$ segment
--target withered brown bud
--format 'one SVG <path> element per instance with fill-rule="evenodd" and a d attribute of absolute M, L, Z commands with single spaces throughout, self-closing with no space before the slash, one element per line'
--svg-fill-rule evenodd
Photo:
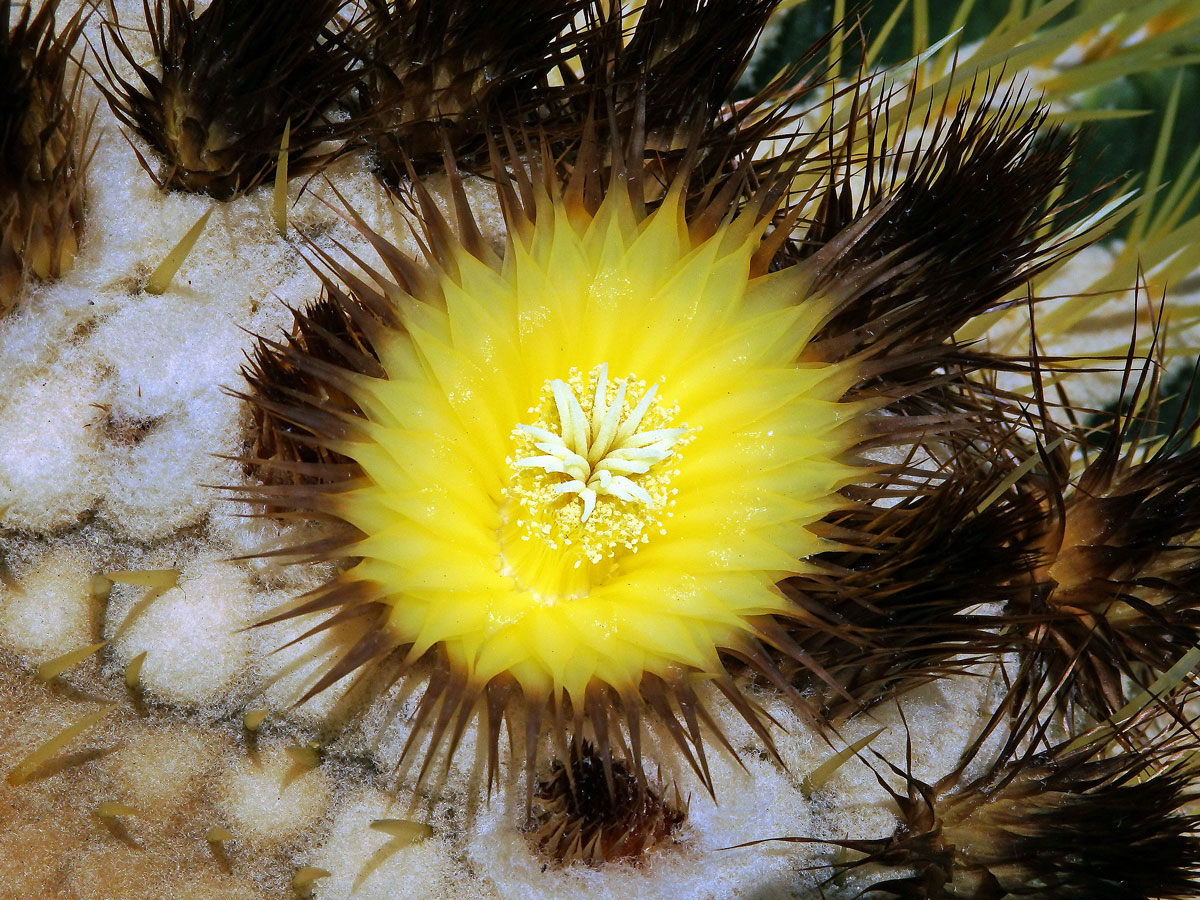
<path fill-rule="evenodd" d="M 0 0 L 0 316 L 14 306 L 26 275 L 44 279 L 55 279 L 72 267 L 82 234 L 85 172 L 95 145 L 89 146 L 91 119 L 78 114 L 79 78 L 71 56 L 81 34 L 86 6 L 77 11 L 58 32 L 55 27 L 56 0 L 44 4 L 34 16 L 27 4 L 12 23 L 12 0 Z"/>
<path fill-rule="evenodd" d="M 607 771 L 605 762 L 587 741 L 571 743 L 569 764 L 559 759 L 553 760 L 550 777 L 540 782 L 536 789 L 530 826 L 531 836 L 539 851 L 558 863 L 567 864 L 578 861 L 593 865 L 624 859 L 635 859 L 652 850 L 669 844 L 686 818 L 687 809 L 676 794 L 673 802 L 668 802 L 659 791 L 640 780 L 620 761 L 613 761 Z"/>
<path fill-rule="evenodd" d="M 289 177 L 317 171 L 334 157 L 354 123 L 336 116 L 336 103 L 356 78 L 353 58 L 340 34 L 345 24 L 335 20 L 344 0 L 315 0 L 298 4 L 285 0 L 215 0 L 197 15 L 192 0 L 159 0 L 146 6 L 146 24 L 160 73 L 153 70 L 129 48 L 121 23 L 108 22 L 103 61 L 108 85 L 100 84 L 116 117 L 145 141 L 161 159 L 161 169 L 145 158 L 142 162 L 163 188 L 206 194 L 225 201 L 255 188 L 274 174 L 286 129 L 288 133 Z M 108 40 L 136 73 L 136 84 L 121 77 L 110 54 Z"/>

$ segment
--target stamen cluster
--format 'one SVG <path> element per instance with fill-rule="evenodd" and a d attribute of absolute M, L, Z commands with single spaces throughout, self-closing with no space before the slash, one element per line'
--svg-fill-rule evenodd
<path fill-rule="evenodd" d="M 665 407 L 657 400 L 658 384 L 647 385 L 632 375 L 610 382 L 607 363 L 599 365 L 586 379 L 573 369 L 566 380 L 554 379 L 545 383 L 542 406 L 530 408 L 529 414 L 538 416 L 533 424 L 518 424 L 512 434 L 519 452 L 538 452 L 509 461 L 513 473 L 507 493 L 521 542 L 535 538 L 551 550 L 578 548 L 577 569 L 585 560 L 595 565 L 624 549 L 633 553 L 655 533 L 665 534 L 663 523 L 673 503 L 670 482 L 678 470 L 663 464 L 676 457 L 687 427 L 669 427 L 678 409 Z"/>

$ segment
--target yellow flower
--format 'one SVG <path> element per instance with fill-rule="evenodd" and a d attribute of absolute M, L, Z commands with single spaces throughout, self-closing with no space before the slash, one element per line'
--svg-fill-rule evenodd
<path fill-rule="evenodd" d="M 500 262 L 479 261 L 459 245 L 437 274 L 435 295 L 399 298 L 401 328 L 392 328 L 375 344 L 387 379 L 358 377 L 349 393 L 366 417 L 332 448 L 361 465 L 365 483 L 336 497 L 333 511 L 364 534 L 346 553 L 363 559 L 344 576 L 390 607 L 385 627 L 413 660 L 439 644 L 452 664 L 478 686 L 509 673 L 530 699 L 565 693 L 581 707 L 588 689 L 601 682 L 623 694 L 636 690 L 646 672 L 670 680 L 682 672 L 723 673 L 720 648 L 738 648 L 756 617 L 790 610 L 775 583 L 801 569 L 820 542 L 806 527 L 840 504 L 833 495 L 857 470 L 840 459 L 861 438 L 848 405 L 838 401 L 852 383 L 852 368 L 803 362 L 804 349 L 829 308 L 817 298 L 805 300 L 803 279 L 795 270 L 755 276 L 752 263 L 765 226 L 746 215 L 704 238 L 688 231 L 677 192 L 648 216 L 637 214 L 626 192 L 612 189 L 594 215 L 545 195 L 528 235 L 513 234 Z"/>
<path fill-rule="evenodd" d="M 954 666 L 955 641 L 914 641 L 880 673 L 874 668 L 893 607 L 838 592 L 836 552 L 869 541 L 904 550 L 870 500 L 914 498 L 914 467 L 865 464 L 858 453 L 867 446 L 964 446 L 1012 415 L 1007 399 L 968 374 L 983 364 L 948 338 L 1054 257 L 1046 199 L 1058 186 L 1071 144 L 1055 137 L 1034 145 L 1041 112 L 984 115 L 962 104 L 934 143 L 909 155 L 915 174 L 898 183 L 883 169 L 858 210 L 833 187 L 795 189 L 795 167 L 818 154 L 802 139 L 751 180 L 704 160 L 706 144 L 654 172 L 643 149 L 604 135 L 582 138 L 568 169 L 536 140 L 492 167 L 506 237 L 499 251 L 484 241 L 452 160 L 447 164 L 455 230 L 424 187 L 411 187 L 421 214 L 423 261 L 414 261 L 359 222 L 388 273 L 362 272 L 328 257 L 324 299 L 298 318 L 298 334 L 286 344 L 264 341 L 249 377 L 260 423 L 259 456 L 246 462 L 315 483 L 249 488 L 243 496 L 304 516 L 307 510 L 347 523 L 353 534 L 316 543 L 313 552 L 345 562 L 342 574 L 275 619 L 333 610 L 312 633 L 357 620 L 361 636 L 318 679 L 304 699 L 386 656 L 397 660 L 398 677 L 426 683 L 401 757 L 427 747 L 418 781 L 453 752 L 476 713 L 494 779 L 501 725 L 522 738 L 528 791 L 547 731 L 561 757 L 569 740 L 594 742 L 607 765 L 627 759 L 642 778 L 642 723 L 656 724 L 711 791 L 705 741 L 733 749 L 706 707 L 719 691 L 772 754 L 771 718 L 744 694 L 743 664 L 815 721 L 829 709 L 827 698 L 799 692 L 819 682 L 855 708 Z M 968 591 L 902 611 L 942 629 L 972 597 Z M 1002 217 L 977 214 L 1003 200 Z M 862 683 L 841 671 L 872 672 Z M 866 523 L 833 514 L 863 512 Z"/>

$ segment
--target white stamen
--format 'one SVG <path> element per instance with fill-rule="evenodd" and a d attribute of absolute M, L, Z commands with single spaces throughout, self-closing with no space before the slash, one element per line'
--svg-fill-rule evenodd
<path fill-rule="evenodd" d="M 517 424 L 516 429 L 529 435 L 540 441 L 555 443 L 562 441 L 560 437 L 551 431 L 534 426 L 523 424 Z"/>
<path fill-rule="evenodd" d="M 560 380 L 551 381 L 551 388 L 558 409 L 562 431 L 561 441 L 573 452 L 586 457 L 589 441 L 588 429 L 581 405 L 568 385 Z"/>
<path fill-rule="evenodd" d="M 565 472 L 563 461 L 553 456 L 540 456 L 520 459 L 515 462 L 515 466 L 526 468 L 543 468 L 546 472 L 557 473 L 561 473 Z"/>
<path fill-rule="evenodd" d="M 589 488 L 585 488 L 578 493 L 583 502 L 584 508 L 581 517 L 581 522 L 586 522 L 594 510 L 597 497 L 597 492 Z"/>
<path fill-rule="evenodd" d="M 595 368 L 595 384 L 589 409 L 586 413 L 574 388 L 564 380 L 556 379 L 548 383 L 557 414 L 560 434 L 544 427 L 522 424 L 516 426 L 517 432 L 533 439 L 534 446 L 546 455 L 521 457 L 514 464 L 516 468 L 539 469 L 550 475 L 566 475 L 570 479 L 549 485 L 555 495 L 576 495 L 583 504 L 579 522 L 587 522 L 594 512 L 599 498 L 609 497 L 625 503 L 649 506 L 654 502 L 651 494 L 633 479 L 648 473 L 652 467 L 672 456 L 676 444 L 687 431 L 686 427 L 667 428 L 659 427 L 639 433 L 639 427 L 653 406 L 658 385 L 649 386 L 626 416 L 626 402 L 631 381 L 641 387 L 631 376 L 618 380 L 611 401 L 608 397 L 610 385 L 607 363 Z M 663 416 L 659 414 L 654 419 L 656 425 L 663 425 Z"/>
<path fill-rule="evenodd" d="M 638 501 L 648 505 L 651 501 L 651 497 L 645 489 L 623 476 L 617 476 L 611 480 L 610 492 L 621 499 L 632 501 Z"/>
<path fill-rule="evenodd" d="M 587 490 L 587 485 L 582 481 L 576 480 L 552 485 L 552 489 L 559 493 L 580 493 Z"/>
<path fill-rule="evenodd" d="M 624 407 L 627 386 L 627 382 L 623 380 L 619 384 L 617 393 L 611 405 L 593 432 L 592 445 L 588 454 L 589 461 L 593 466 L 609 452 L 616 437 L 620 422 L 620 417 Z"/>
<path fill-rule="evenodd" d="M 616 439 L 617 443 L 621 444 L 635 433 L 657 392 L 657 383 L 648 389 L 617 432 Z"/>
<path fill-rule="evenodd" d="M 645 462 L 629 461 L 608 457 L 597 463 L 597 469 L 606 470 L 620 475 L 639 474 L 644 474 L 649 471 L 650 464 Z"/>
<path fill-rule="evenodd" d="M 638 433 L 631 436 L 624 442 L 624 446 L 630 448 L 642 447 L 661 442 L 666 442 L 668 447 L 674 444 L 685 432 L 686 428 L 673 428 L 669 429 L 660 429 Z"/>
<path fill-rule="evenodd" d="M 608 408 L 606 403 L 608 366 L 606 362 L 598 367 L 596 386 L 593 397 L 593 404 L 591 414 L 591 435 L 598 435 L 601 430 L 601 423 L 604 419 Z"/>

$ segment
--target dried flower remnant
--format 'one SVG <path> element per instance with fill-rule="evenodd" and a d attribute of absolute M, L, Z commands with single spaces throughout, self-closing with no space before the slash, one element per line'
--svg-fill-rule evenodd
<path fill-rule="evenodd" d="M 538 122 L 553 139 L 577 138 L 594 113 L 596 97 L 604 97 L 611 106 L 597 126 L 626 134 L 635 127 L 646 130 L 645 149 L 656 155 L 686 150 L 694 143 L 698 122 L 705 125 L 700 149 L 733 143 L 745 148 L 766 136 L 756 121 L 775 122 L 779 108 L 766 109 L 761 100 L 799 70 L 800 62 L 793 64 L 759 96 L 736 106 L 727 105 L 762 31 L 781 0 L 651 0 L 638 4 L 618 4 L 593 0 L 585 5 L 583 24 L 575 34 L 575 57 L 559 71 L 564 87 L 559 104 L 550 104 Z M 725 145 L 725 154 L 738 155 Z"/>
<path fill-rule="evenodd" d="M 587 127 L 626 136 L 636 124 L 646 132 L 645 148 L 660 164 L 673 170 L 700 125 L 703 139 L 694 149 L 715 170 L 768 136 L 790 113 L 778 103 L 765 116 L 763 102 L 799 70 L 800 63 L 789 67 L 751 102 L 724 108 L 758 38 L 780 0 L 659 0 L 633 5 L 594 0 L 549 3 L 544 0 L 513 0 L 486 6 L 468 2 L 435 3 L 424 0 L 369 0 L 354 39 L 363 63 L 363 81 L 349 104 L 353 115 L 361 117 L 377 173 L 394 190 L 410 173 L 439 173 L 448 150 L 461 171 L 486 171 L 489 166 L 488 139 L 502 137 L 495 124 L 541 132 L 558 151 L 578 143 Z"/>
<path fill-rule="evenodd" d="M 86 19 L 87 7 L 81 7 L 56 31 L 57 0 L 45 3 L 34 15 L 31 4 L 23 6 L 13 22 L 12 0 L 0 0 L 0 316 L 15 305 L 27 274 L 42 279 L 55 279 L 72 267 L 83 231 L 85 174 L 94 146 L 88 142 L 92 119 L 78 114 L 79 80 L 72 57 Z"/>
<path fill-rule="evenodd" d="M 358 139 L 372 153 L 372 164 L 385 183 L 396 190 L 407 176 L 410 164 L 421 175 L 443 168 L 443 154 L 448 148 L 461 169 L 487 168 L 487 123 L 497 120 L 516 124 L 546 101 L 552 75 L 569 57 L 573 43 L 572 22 L 587 4 L 582 0 L 506 0 L 487 4 L 466 0 L 366 0 L 362 16 L 349 36 L 361 61 L 361 81 L 346 102 L 362 123 Z"/>
<path fill-rule="evenodd" d="M 1010 483 L 1015 467 L 1007 455 L 1036 450 L 1024 447 L 1011 436 L 992 435 L 984 447 L 961 447 L 932 480 L 891 506 L 869 506 L 826 520 L 830 535 L 846 547 L 842 551 L 823 553 L 813 561 L 819 571 L 790 580 L 784 586 L 801 604 L 822 612 L 794 634 L 797 640 L 843 689 L 839 693 L 813 681 L 810 671 L 798 671 L 800 686 L 822 690 L 828 715 L 837 720 L 935 679 L 965 673 L 981 661 L 991 660 L 1004 644 L 996 618 L 978 613 L 980 604 L 1004 604 L 1011 598 L 1018 573 L 1029 571 L 1038 555 L 1029 542 L 1041 509 Z"/>
<path fill-rule="evenodd" d="M 347 459 L 307 438 L 302 427 L 274 414 L 266 405 L 252 405 L 255 442 L 251 450 L 247 471 L 270 482 L 312 483 L 323 477 L 329 479 L 338 464 L 348 464 L 347 475 L 351 474 L 352 466 Z M 294 313 L 294 327 L 287 341 L 294 349 L 308 357 L 377 376 L 382 374 L 377 358 L 361 328 L 341 303 L 325 297 Z M 283 355 L 260 343 L 254 350 L 244 374 L 253 394 L 274 404 L 285 403 L 292 391 L 324 397 L 350 414 L 361 414 L 353 402 L 340 391 L 332 392 L 315 377 L 291 363 Z"/>
<path fill-rule="evenodd" d="M 288 134 L 288 177 L 310 174 L 328 163 L 357 125 L 353 120 L 335 116 L 337 102 L 356 79 L 355 60 L 341 35 L 347 24 L 337 19 L 343 0 L 316 0 L 312 2 L 215 0 L 197 14 L 192 0 L 157 0 L 144 6 L 153 53 L 161 72 L 156 73 L 129 48 L 121 22 L 107 22 L 103 63 L 107 84 L 99 83 L 116 117 L 147 143 L 162 162 L 159 167 L 143 157 L 141 161 L 162 188 L 206 194 L 224 201 L 248 192 L 274 175 L 285 130 Z M 110 53 L 109 40 L 135 73 L 135 82 L 123 78 Z"/>
<path fill-rule="evenodd" d="M 1138 749 L 1115 749 L 1103 740 L 1065 742 L 1035 756 L 1024 752 L 999 759 L 979 778 L 964 780 L 965 761 L 933 786 L 922 782 L 895 766 L 889 767 L 904 780 L 900 790 L 890 790 L 902 821 L 892 836 L 883 839 L 829 841 L 865 856 L 837 867 L 857 872 L 862 879 L 859 897 L 910 900 L 996 900 L 1007 897 L 1027 897 L 1033 900 L 1157 900 L 1194 897 L 1200 888 L 1200 817 L 1195 812 L 1195 736 L 1179 726 L 1164 732 Z"/>
<path fill-rule="evenodd" d="M 666 801 L 661 790 L 636 777 L 624 763 L 600 756 L 588 742 L 574 742 L 568 752 L 568 763 L 556 758 L 552 763 L 550 777 L 540 781 L 535 791 L 530 836 L 538 851 L 560 864 L 582 862 L 593 865 L 626 859 L 635 860 L 657 848 L 669 845 L 686 819 L 687 807 L 676 793 L 673 801 Z"/>
<path fill-rule="evenodd" d="M 1200 449 L 1194 446 L 1198 422 L 1186 419 L 1187 401 L 1173 423 L 1161 423 L 1164 400 L 1159 388 L 1161 360 L 1146 360 L 1136 387 L 1122 392 L 1123 409 L 1099 440 L 1084 431 L 1045 456 L 1044 471 L 1036 472 L 1020 486 L 1037 505 L 1038 517 L 1031 525 L 1029 542 L 1036 551 L 1034 562 L 1015 583 L 1005 618 L 1017 625 L 1007 631 L 1023 662 L 1015 680 L 1024 702 L 1034 707 L 1054 697 L 1058 707 L 1103 721 L 1126 705 L 1131 687 L 1135 693 L 1166 672 L 1200 642 L 1200 584 L 1196 581 L 1200 550 L 1195 543 L 1200 527 Z M 1132 357 L 1127 374 L 1134 376 Z"/>
<path fill-rule="evenodd" d="M 988 89 L 985 101 L 969 93 L 942 108 L 925 134 L 893 149 L 908 167 L 900 173 L 889 151 L 865 159 L 866 171 L 834 169 L 796 243 L 783 250 L 835 281 L 878 266 L 812 345 L 823 359 L 853 358 L 867 346 L 887 360 L 888 371 L 868 384 L 895 414 L 887 426 L 913 435 L 911 459 L 895 478 L 865 479 L 843 492 L 861 502 L 825 519 L 817 529 L 838 546 L 811 560 L 812 568 L 782 585 L 805 614 L 788 628 L 788 638 L 805 652 L 796 684 L 821 690 L 830 714 L 843 716 L 925 681 L 962 671 L 997 648 L 988 624 L 964 613 L 980 603 L 1009 599 L 1011 580 L 1028 559 L 1029 501 L 1004 485 L 1007 475 L 1038 450 L 1017 438 L 1024 416 L 995 388 L 991 370 L 1029 371 L 1029 359 L 996 355 L 953 341 L 931 341 L 930 335 L 956 333 L 1086 243 L 1086 237 L 1051 237 L 1046 229 L 1070 212 L 1053 202 L 1064 181 L 1075 142 L 1052 129 L 1040 135 L 1046 112 L 1025 107 L 1011 92 Z M 880 137 L 890 126 L 882 112 L 863 127 Z M 902 443 L 894 432 L 877 441 L 877 446 Z M 898 323 L 902 317 L 908 325 L 880 329 L 871 322 Z"/>
<path fill-rule="evenodd" d="M 620 145 L 630 133 L 639 135 L 641 158 L 635 162 L 650 175 L 644 182 L 647 202 L 657 202 L 682 173 L 695 188 L 688 207 L 706 206 L 713 195 L 729 191 L 748 204 L 757 187 L 780 184 L 779 172 L 791 169 L 797 177 L 790 190 L 797 196 L 824 187 L 838 155 L 831 146 L 827 157 L 819 149 L 819 129 L 812 129 L 811 111 L 797 101 L 828 74 L 817 58 L 827 45 L 823 39 L 786 65 L 753 95 L 737 102 L 731 100 L 767 23 L 780 10 L 781 0 L 648 0 L 642 3 L 613 3 L 591 0 L 575 37 L 575 56 L 557 72 L 564 87 L 529 115 L 526 128 L 545 135 L 555 151 L 571 155 L 589 131 L 602 135 L 601 144 Z M 839 152 L 855 155 L 853 127 L 831 120 L 822 124 L 838 132 Z M 620 165 L 619 154 L 605 153 L 587 164 Z M 862 85 L 850 84 L 846 92 L 859 98 Z"/>

